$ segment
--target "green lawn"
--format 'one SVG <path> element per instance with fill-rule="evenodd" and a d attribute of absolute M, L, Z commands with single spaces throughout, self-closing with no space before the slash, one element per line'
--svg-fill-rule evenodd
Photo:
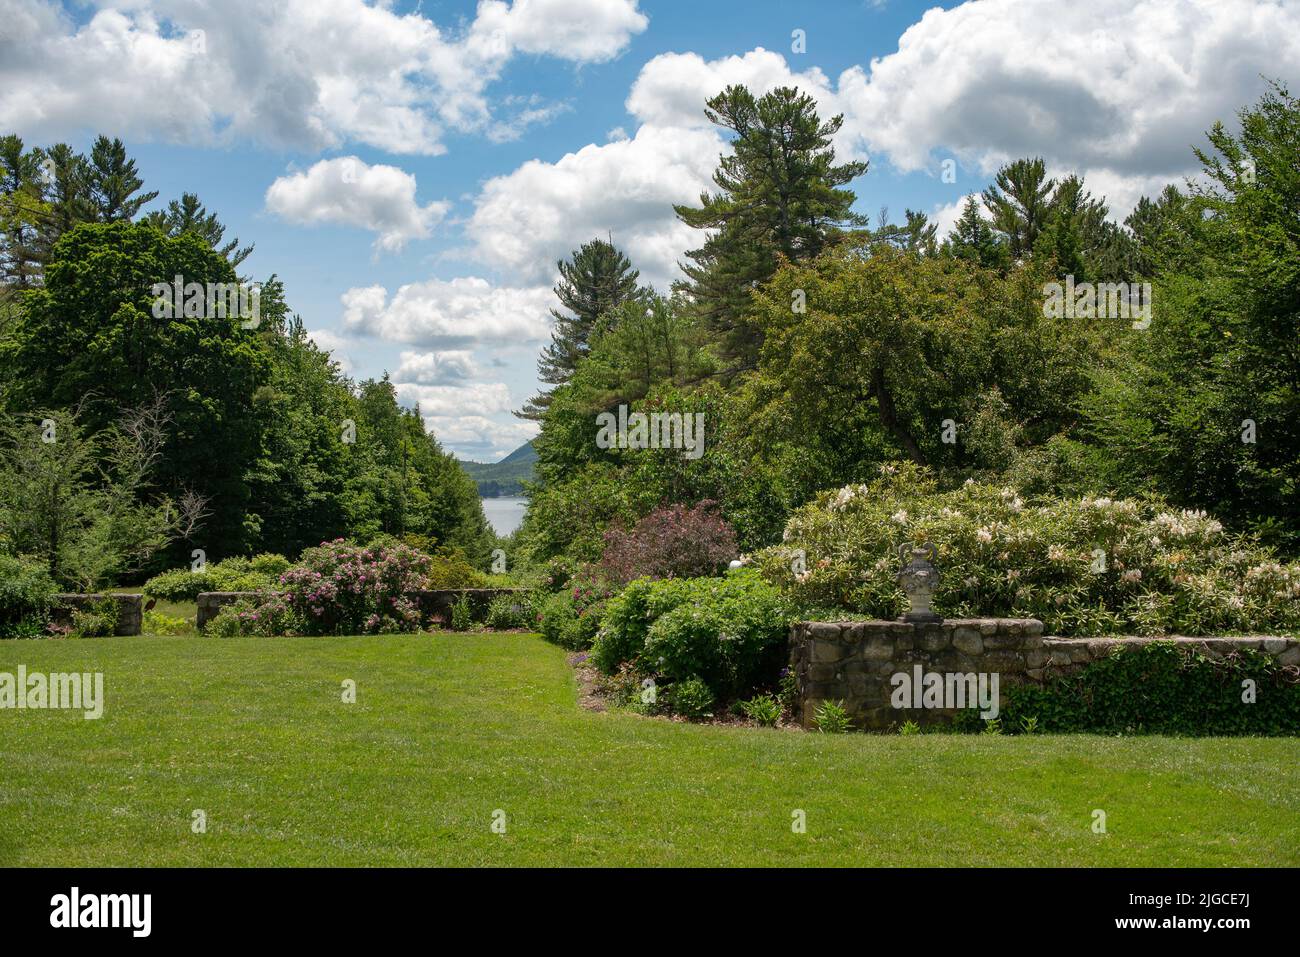
<path fill-rule="evenodd" d="M 442 634 L 383 638 L 275 639 L 134 638 L 0 642 L 0 671 L 104 671 L 108 707 L 98 722 L 59 711 L 0 710 L 0 865 L 471 865 L 481 864 L 718 865 L 1300 865 L 1300 740 L 1268 739 L 821 735 L 685 725 L 627 715 L 583 712 L 563 652 L 531 636 Z M 358 703 L 341 703 L 341 681 L 356 680 Z M 192 810 L 207 812 L 207 834 L 191 833 Z M 790 832 L 794 809 L 806 811 L 807 834 Z M 1092 833 L 1093 809 L 1106 810 L 1107 834 Z M 507 834 L 489 829 L 496 808 L 506 812 Z"/>

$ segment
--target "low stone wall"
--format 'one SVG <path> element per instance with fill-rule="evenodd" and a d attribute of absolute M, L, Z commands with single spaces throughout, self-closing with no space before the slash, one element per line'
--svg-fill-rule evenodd
<path fill-rule="evenodd" d="M 101 603 L 107 598 L 115 601 L 118 607 L 118 621 L 114 635 L 119 636 L 132 636 L 141 634 L 143 610 L 143 594 L 57 594 L 51 612 L 51 620 L 63 624 L 70 623 L 73 610 L 92 610 L 95 605 Z"/>
<path fill-rule="evenodd" d="M 516 588 L 480 588 L 478 589 L 420 590 L 407 593 L 407 597 L 413 600 L 424 616 L 429 619 L 439 619 L 444 622 L 449 621 L 452 607 L 463 598 L 469 599 L 471 612 L 476 620 L 481 620 L 491 600 L 499 595 L 516 593 L 524 590 Z M 243 599 L 256 600 L 261 592 L 205 592 L 198 595 L 196 625 L 201 632 L 223 607 Z"/>
<path fill-rule="evenodd" d="M 242 599 L 256 600 L 260 593 L 256 592 L 204 592 L 197 595 L 196 628 L 202 632 L 210 620 L 216 617 L 222 607 L 232 604 Z"/>
<path fill-rule="evenodd" d="M 475 589 L 443 590 L 420 590 L 408 594 L 426 616 L 449 622 L 453 606 L 463 598 L 468 600 L 474 621 L 482 621 L 492 600 L 499 595 L 511 595 L 525 590 L 516 588 L 479 588 Z"/>
<path fill-rule="evenodd" d="M 1212 658 L 1247 648 L 1273 654 L 1282 665 L 1300 665 L 1300 640 L 1274 637 L 1172 638 L 1104 638 L 1066 639 L 1043 636 L 1043 622 L 1032 619 L 961 619 L 925 624 L 898 621 L 834 622 L 799 622 L 791 629 L 791 667 L 796 677 L 801 720 L 805 727 L 811 726 L 817 706 L 827 700 L 842 701 L 857 727 L 883 731 L 910 719 L 920 725 L 950 723 L 958 708 L 910 707 L 895 708 L 891 702 L 896 687 L 892 677 L 900 672 L 914 677 L 918 665 L 923 673 L 997 675 L 999 690 L 1016 684 L 1041 683 L 1050 677 L 1074 671 L 1120 647 L 1159 640 L 1190 644 Z"/>

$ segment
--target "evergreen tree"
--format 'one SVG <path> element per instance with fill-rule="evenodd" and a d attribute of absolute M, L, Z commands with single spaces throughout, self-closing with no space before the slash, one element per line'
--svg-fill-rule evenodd
<path fill-rule="evenodd" d="M 222 245 L 225 229 L 215 214 L 207 211 L 196 194 L 185 192 L 179 201 L 171 200 L 166 211 L 155 211 L 146 216 L 146 221 L 156 226 L 169 236 L 178 236 L 187 231 L 198 235 L 236 268 L 252 253 L 254 246 L 240 248 L 238 237 Z"/>
<path fill-rule="evenodd" d="M 991 214 L 994 228 L 1006 238 L 1011 256 L 1018 259 L 1028 256 L 1032 252 L 1040 234 L 1048 224 L 1055 181 L 1046 177 L 1045 162 L 1040 158 L 1018 160 L 1002 167 L 996 174 L 995 185 L 983 192 L 984 204 Z"/>
<path fill-rule="evenodd" d="M 1172 183 L 1154 200 L 1142 197 L 1125 221 L 1133 240 L 1131 263 L 1134 274 L 1141 277 L 1151 277 L 1161 268 L 1184 268 L 1189 255 L 1194 223 L 1188 222 L 1189 200 Z"/>
<path fill-rule="evenodd" d="M 944 254 L 987 268 L 999 268 L 1005 266 L 1008 258 L 1006 247 L 982 213 L 979 202 L 972 196 L 968 196 L 963 206 L 962 212 L 953 229 L 943 245 Z"/>
<path fill-rule="evenodd" d="M 111 140 L 102 135 L 96 139 L 92 151 L 89 172 L 90 196 L 96 220 L 102 222 L 134 219 L 140 208 L 157 197 L 156 191 L 135 195 L 144 184 L 137 174 L 135 162 L 127 157 L 124 145 L 120 139 Z"/>
<path fill-rule="evenodd" d="M 69 145 L 61 143 L 44 150 L 45 158 L 49 160 L 47 167 L 52 175 L 48 187 L 49 215 L 43 227 L 43 245 L 46 250 L 63 234 L 79 223 L 94 221 L 94 206 L 90 197 L 90 168 L 85 156 L 74 151 Z"/>
<path fill-rule="evenodd" d="M 15 135 L 0 136 L 0 283 L 22 290 L 38 285 L 40 273 L 38 234 L 39 225 L 46 212 L 41 179 L 42 172 L 41 157 L 37 151 L 24 151 L 22 139 Z"/>
<path fill-rule="evenodd" d="M 722 157 L 713 178 L 721 192 L 701 195 L 699 207 L 674 206 L 679 219 L 694 228 L 713 230 L 700 248 L 687 253 L 691 262 L 681 266 L 688 280 L 678 286 L 693 300 L 695 312 L 721 340 L 720 347 L 725 358 L 735 361 L 737 370 L 754 367 L 761 347 L 761 332 L 748 315 L 753 289 L 773 275 L 782 258 L 793 262 L 813 258 L 841 236 L 842 227 L 864 225 L 866 220 L 850 211 L 856 195 L 843 186 L 866 171 L 866 161 L 836 165 L 831 139 L 843 124 L 842 115 L 822 123 L 812 98 L 792 88 L 779 88 L 758 98 L 738 84 L 709 100 L 705 112 L 710 121 L 734 133 L 733 153 Z"/>
<path fill-rule="evenodd" d="M 906 222 L 902 226 L 890 223 L 887 208 L 881 210 L 879 227 L 872 233 L 872 238 L 878 242 L 885 242 L 898 248 L 922 255 L 935 255 L 937 251 L 937 225 L 930 223 L 928 217 L 925 213 L 909 209 L 905 210 Z"/>
<path fill-rule="evenodd" d="M 1043 258 L 1054 255 L 1060 275 L 1073 275 L 1078 282 L 1119 281 L 1129 278 L 1132 268 L 1133 251 L 1131 238 L 1108 218 L 1109 211 L 1104 199 L 1094 199 L 1086 189 L 1082 178 L 1073 174 L 1061 180 L 1052 194 L 1047 222 L 1035 243 L 1034 254 Z"/>
<path fill-rule="evenodd" d="M 609 241 L 594 239 L 576 250 L 569 261 L 556 262 L 561 277 L 553 289 L 564 310 L 551 309 L 554 322 L 550 343 L 544 349 L 538 361 L 538 378 L 545 383 L 554 387 L 568 382 L 589 350 L 591 341 L 621 304 L 645 297 L 638 284 L 639 272 L 632 268 L 629 259 Z M 540 420 L 550 402 L 551 395 L 548 389 L 532 399 L 516 415 L 522 418 Z"/>

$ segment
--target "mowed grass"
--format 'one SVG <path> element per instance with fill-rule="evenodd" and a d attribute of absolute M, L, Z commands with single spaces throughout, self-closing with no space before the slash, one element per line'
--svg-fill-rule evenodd
<path fill-rule="evenodd" d="M 1300 741 L 1292 739 L 816 735 L 790 731 L 699 726 L 577 708 L 575 683 L 562 651 L 533 636 L 440 634 L 381 638 L 289 639 L 134 638 L 0 642 L 0 671 L 103 671 L 108 706 L 98 722 L 70 712 L 0 710 L 0 865 L 1294 865 L 1300 863 Z M 341 702 L 343 680 L 356 681 L 357 703 Z M 791 832 L 794 810 L 806 812 L 807 833 Z M 1092 832 L 1094 808 L 1106 812 L 1106 834 Z M 190 830 L 195 809 L 206 812 L 207 832 Z M 505 811 L 506 834 L 490 830 L 496 810 Z"/>

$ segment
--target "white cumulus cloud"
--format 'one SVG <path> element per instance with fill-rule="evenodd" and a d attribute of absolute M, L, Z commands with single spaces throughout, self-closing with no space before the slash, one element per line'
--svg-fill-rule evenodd
<path fill-rule="evenodd" d="M 0 126 L 35 139 L 61 139 L 89 129 L 112 129 L 117 135 L 204 144 L 252 140 L 282 148 L 321 150 L 356 141 L 400 154 L 442 153 L 444 130 L 501 132 L 546 119 L 554 110 L 531 105 L 522 117 L 496 121 L 486 91 L 516 54 L 542 54 L 578 63 L 607 61 L 648 25 L 635 0 L 483 0 L 472 23 L 450 32 L 417 12 L 398 13 L 388 3 L 359 0 L 224 0 L 219 5 L 183 0 L 92 0 L 88 14 L 75 17 L 53 0 L 0 0 Z"/>
<path fill-rule="evenodd" d="M 267 190 L 265 198 L 267 210 L 291 222 L 308 225 L 332 223 L 360 227 L 376 233 L 375 248 L 390 252 L 400 251 L 409 240 L 428 238 L 433 227 L 443 219 L 450 207 L 447 201 L 435 201 L 420 207 L 415 198 L 417 186 L 415 177 L 396 167 L 382 164 L 369 165 L 354 156 L 319 161 L 306 171 L 278 178 Z"/>
<path fill-rule="evenodd" d="M 592 238 L 610 236 L 643 273 L 643 281 L 652 282 L 666 292 L 669 281 L 677 275 L 676 262 L 700 240 L 697 232 L 677 221 L 672 205 L 697 202 L 700 193 L 710 187 L 710 177 L 725 144 L 713 130 L 673 128 L 644 125 L 634 138 L 587 146 L 552 163 L 530 160 L 508 175 L 492 178 L 484 186 L 466 228 L 476 255 L 500 271 L 524 277 L 528 282 L 549 285 L 554 277 L 555 263 Z"/>
<path fill-rule="evenodd" d="M 422 414 L 430 416 L 488 416 L 496 413 L 507 412 L 511 409 L 511 400 L 508 387 L 503 383 L 471 383 L 456 385 L 425 385 L 398 382 L 393 385 L 399 398 L 405 401 L 419 404 Z"/>
<path fill-rule="evenodd" d="M 400 355 L 400 365 L 392 377 L 399 382 L 408 382 L 420 385 L 428 385 L 475 378 L 479 375 L 479 370 L 470 350 L 453 350 L 426 352 L 403 350 Z"/>
<path fill-rule="evenodd" d="M 424 415 L 425 424 L 436 436 L 446 449 L 453 450 L 462 459 L 483 462 L 489 462 L 498 460 L 536 436 L 539 430 L 536 423 L 512 417 L 500 420 L 474 415 Z"/>
<path fill-rule="evenodd" d="M 344 325 L 349 331 L 366 333 L 385 340 L 435 348 L 453 349 L 474 344 L 531 344 L 549 339 L 548 311 L 554 296 L 547 286 L 523 288 L 498 287 L 479 277 L 458 277 L 451 280 L 434 279 L 402 285 L 390 299 L 384 286 L 354 287 L 342 295 Z"/>
<path fill-rule="evenodd" d="M 1094 0 L 1085 4 L 1069 0 L 980 0 L 948 9 L 930 9 L 900 37 L 898 51 L 842 73 L 835 94 L 847 119 L 842 133 L 873 154 L 884 153 L 900 171 L 938 169 L 937 149 L 950 152 L 986 175 L 1011 158 L 1042 155 L 1052 169 L 1085 172 L 1093 194 L 1106 194 L 1118 211 L 1196 168 L 1190 146 L 1203 144 L 1205 130 L 1216 120 L 1229 121 L 1264 88 L 1260 73 L 1293 80 L 1300 76 L 1300 5 L 1262 0 L 1144 0 Z"/>

